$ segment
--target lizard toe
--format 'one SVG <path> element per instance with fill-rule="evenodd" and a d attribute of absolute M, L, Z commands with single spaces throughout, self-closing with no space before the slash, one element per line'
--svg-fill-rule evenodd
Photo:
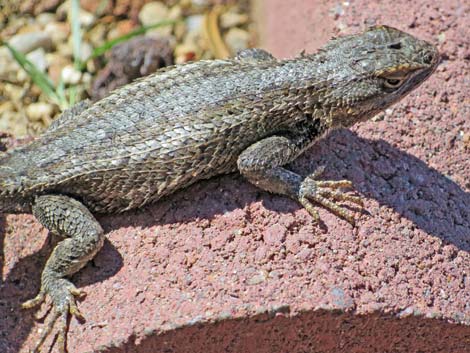
<path fill-rule="evenodd" d="M 39 306 L 44 302 L 46 297 L 44 291 L 41 290 L 36 297 L 33 298 L 22 303 L 21 306 L 24 309 L 28 309 L 33 308 Z"/>
<path fill-rule="evenodd" d="M 79 290 L 69 281 L 63 278 L 46 281 L 47 286 L 43 285 L 38 295 L 34 298 L 22 304 L 24 309 L 36 307 L 45 301 L 46 297 L 50 297 L 52 304 L 52 310 L 45 316 L 48 316 L 46 325 L 34 346 L 32 352 L 38 352 L 45 341 L 52 333 L 57 324 L 57 343 L 60 353 L 65 353 L 67 330 L 68 332 L 68 323 L 71 315 L 83 322 L 84 317 L 79 310 L 76 301 L 76 297 L 83 296 L 83 292 Z"/>
<path fill-rule="evenodd" d="M 318 212 L 315 208 L 313 204 L 309 199 L 305 197 L 302 197 L 298 199 L 301 204 L 307 211 L 312 217 L 315 222 L 317 223 L 320 221 L 320 217 Z"/>
<path fill-rule="evenodd" d="M 357 205 L 361 207 L 365 207 L 362 198 L 359 197 L 354 195 L 346 194 L 346 193 L 334 190 L 322 188 L 319 188 L 319 194 L 327 198 L 337 201 L 343 201 L 355 203 Z"/>
<path fill-rule="evenodd" d="M 356 204 L 362 207 L 363 203 L 361 198 L 357 196 L 351 195 L 335 190 L 336 188 L 352 186 L 351 182 L 345 180 L 337 181 L 319 181 L 315 180 L 310 177 L 306 177 L 302 183 L 299 192 L 299 201 L 313 217 L 316 222 L 319 219 L 318 212 L 313 208 L 312 201 L 322 206 L 331 212 L 347 221 L 354 226 L 355 224 L 355 219 L 349 210 L 337 203 L 337 202 L 348 201 Z"/>

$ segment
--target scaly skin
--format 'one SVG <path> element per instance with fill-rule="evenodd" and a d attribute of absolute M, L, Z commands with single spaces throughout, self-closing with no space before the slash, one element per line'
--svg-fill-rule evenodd
<path fill-rule="evenodd" d="M 361 204 L 359 197 L 343 193 L 338 189 L 351 186 L 350 181 L 326 181 L 316 180 L 321 170 L 306 178 L 283 168 L 331 129 L 350 126 L 373 116 L 402 98 L 425 80 L 435 69 L 440 58 L 435 46 L 392 28 L 379 26 L 360 34 L 334 39 L 316 54 L 280 61 L 263 50 L 248 50 L 229 60 L 203 61 L 167 68 L 122 88 L 95 104 L 84 102 L 66 112 L 39 138 L 27 145 L 6 153 L 0 159 L 0 208 L 5 212 L 32 212 L 44 226 L 66 238 L 54 249 L 43 272 L 40 294 L 34 299 L 25 303 L 24 307 L 37 306 L 49 295 L 53 304 L 52 317 L 37 346 L 37 350 L 52 330 L 55 321 L 60 318 L 58 346 L 65 351 L 66 324 L 69 314 L 81 317 L 73 298 L 80 293 L 66 278 L 80 269 L 95 255 L 103 243 L 103 232 L 92 213 L 119 212 L 142 206 L 190 185 L 199 180 L 238 170 L 252 183 L 265 190 L 290 197 L 298 201 L 318 220 L 318 215 L 312 202 L 322 205 L 353 224 L 354 217 L 335 201 L 346 201 Z"/>

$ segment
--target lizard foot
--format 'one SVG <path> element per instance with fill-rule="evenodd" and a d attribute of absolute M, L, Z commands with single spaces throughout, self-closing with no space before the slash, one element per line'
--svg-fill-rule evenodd
<path fill-rule="evenodd" d="M 361 198 L 357 196 L 347 194 L 336 189 L 343 188 L 354 188 L 351 182 L 347 180 L 332 181 L 314 180 L 317 178 L 323 173 L 325 167 L 321 167 L 312 174 L 304 179 L 299 190 L 299 201 L 306 210 L 311 214 L 315 221 L 319 221 L 319 216 L 318 212 L 314 207 L 312 201 L 321 205 L 336 215 L 348 221 L 351 225 L 355 226 L 355 221 L 354 217 L 346 208 L 341 206 L 336 203 L 338 201 L 342 202 L 346 201 L 351 202 L 363 207 L 363 202 Z"/>
<path fill-rule="evenodd" d="M 39 351 L 46 338 L 51 334 L 57 320 L 59 320 L 59 324 L 57 342 L 60 353 L 66 353 L 66 336 L 67 332 L 69 315 L 76 317 L 79 321 L 84 321 L 84 318 L 80 312 L 76 304 L 75 297 L 83 296 L 84 293 L 78 290 L 72 283 L 65 279 L 56 279 L 47 281 L 47 288 L 43 285 L 38 295 L 34 298 L 23 303 L 21 308 L 27 309 L 39 306 L 45 301 L 47 295 L 51 298 L 52 304 L 52 313 L 45 328 L 32 351 L 35 353 Z"/>

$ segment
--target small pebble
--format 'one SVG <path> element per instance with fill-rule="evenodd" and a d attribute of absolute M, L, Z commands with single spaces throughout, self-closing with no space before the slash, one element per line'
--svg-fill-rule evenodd
<path fill-rule="evenodd" d="M 27 127 L 28 123 L 28 120 L 25 114 L 21 112 L 16 112 L 12 110 L 10 111 L 2 112 L 0 123 L 0 131 L 7 131 L 15 136 L 19 138 L 28 135 Z"/>
<path fill-rule="evenodd" d="M 62 22 L 50 22 L 45 26 L 44 31 L 50 36 L 52 40 L 55 45 L 59 45 L 60 43 L 65 42 L 68 38 L 70 34 L 70 27 L 68 23 Z"/>
<path fill-rule="evenodd" d="M 67 65 L 69 66 L 64 67 L 62 71 L 62 79 L 65 85 L 66 84 L 74 85 L 79 83 L 82 75 L 82 73 L 74 68 L 72 65 Z"/>
<path fill-rule="evenodd" d="M 187 17 L 185 22 L 187 27 L 188 32 L 193 33 L 200 33 L 202 26 L 204 18 L 202 15 L 192 15 Z"/>
<path fill-rule="evenodd" d="M 205 6 L 209 5 L 209 1 L 207 0 L 192 0 L 193 5 L 198 6 Z"/>
<path fill-rule="evenodd" d="M 225 41 L 231 52 L 235 54 L 244 49 L 248 48 L 248 44 L 250 39 L 250 35 L 247 31 L 237 28 L 231 28 L 225 36 Z"/>
<path fill-rule="evenodd" d="M 5 96 L 9 97 L 11 101 L 16 102 L 20 102 L 25 93 L 25 89 L 21 86 L 15 85 L 17 84 L 13 84 L 5 83 L 3 87 L 3 92 Z"/>
<path fill-rule="evenodd" d="M 42 48 L 37 48 L 36 50 L 32 51 L 26 55 L 27 59 L 28 59 L 33 63 L 34 63 L 35 67 L 42 72 L 45 72 L 47 68 L 47 63 L 45 50 Z"/>
<path fill-rule="evenodd" d="M 55 53 L 51 53 L 46 55 L 46 61 L 47 59 L 49 69 L 48 70 L 48 74 L 54 84 L 58 84 L 60 80 L 61 74 L 64 67 L 71 64 L 71 61 L 65 57 L 59 54 Z"/>
<path fill-rule="evenodd" d="M 121 36 L 126 34 L 130 32 L 134 29 L 135 25 L 134 25 L 133 21 L 129 20 L 123 20 L 116 23 L 116 27 L 115 28 L 117 36 Z"/>
<path fill-rule="evenodd" d="M 36 22 L 43 27 L 52 22 L 55 20 L 55 15 L 51 13 L 45 12 L 46 13 L 42 13 L 36 16 Z"/>
<path fill-rule="evenodd" d="M 36 103 L 32 103 L 26 107 L 26 113 L 27 115 L 31 121 L 37 121 L 45 119 L 51 118 L 54 112 L 54 106 L 48 103 L 42 102 L 38 102 Z"/>
<path fill-rule="evenodd" d="M 89 43 L 84 41 L 81 43 L 79 59 L 82 61 L 85 61 L 92 55 L 93 49 L 92 45 Z"/>
<path fill-rule="evenodd" d="M 86 11 L 82 9 L 79 14 L 79 21 L 82 27 L 83 28 L 87 28 L 92 26 L 95 22 L 95 17 L 93 14 Z"/>
<path fill-rule="evenodd" d="M 9 81 L 13 81 L 16 79 L 16 75 L 20 68 L 19 64 L 12 58 L 9 52 L 6 48 L 0 48 L 0 80 Z"/>
<path fill-rule="evenodd" d="M 177 5 L 175 5 L 169 10 L 168 15 L 168 19 L 177 19 L 181 17 L 182 15 L 182 10 L 181 6 Z"/>
<path fill-rule="evenodd" d="M 103 44 L 103 41 L 106 36 L 106 26 L 100 23 L 95 26 L 88 31 L 87 30 L 86 38 L 96 47 L 97 47 Z"/>
<path fill-rule="evenodd" d="M 168 19 L 169 10 L 167 6 L 160 2 L 149 2 L 143 6 L 138 16 L 139 19 L 142 25 L 147 26 L 153 25 L 157 23 Z M 163 26 L 150 31 L 149 32 L 157 33 L 163 35 L 169 35 L 172 30 L 172 26 Z"/>
<path fill-rule="evenodd" d="M 91 0 L 80 0 L 80 4 L 82 9 L 91 13 L 95 13 L 99 11 L 101 11 L 100 13 L 104 12 L 108 12 L 109 14 L 110 9 L 113 5 L 114 2 L 108 1 L 106 1 L 106 4 L 103 4 L 103 1 Z M 102 7 L 105 6 L 104 8 Z"/>
<path fill-rule="evenodd" d="M 38 48 L 43 48 L 46 50 L 50 50 L 52 47 L 52 38 L 48 33 L 44 32 L 30 32 L 28 33 L 18 34 L 14 36 L 8 41 L 10 45 L 20 52 L 24 53 L 28 53 Z"/>
<path fill-rule="evenodd" d="M 225 12 L 227 13 L 223 13 L 220 17 L 220 26 L 225 29 L 227 29 L 233 27 L 242 25 L 248 22 L 249 17 L 245 14 L 241 14 L 230 12 Z"/>

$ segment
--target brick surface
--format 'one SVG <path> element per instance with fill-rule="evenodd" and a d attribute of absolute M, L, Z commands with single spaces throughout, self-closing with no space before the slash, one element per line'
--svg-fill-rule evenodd
<path fill-rule="evenodd" d="M 87 319 L 86 323 L 70 322 L 69 352 L 470 352 L 470 110 L 468 73 L 470 69 L 470 7 L 465 2 L 451 0 L 439 5 L 431 1 L 326 2 L 266 0 L 256 16 L 265 28 L 264 46 L 280 56 L 293 56 L 304 48 L 308 50 L 318 47 L 332 34 L 355 32 L 374 22 L 392 25 L 438 44 L 444 59 L 437 71 L 419 90 L 377 118 L 349 131 L 336 131 L 290 166 L 305 175 L 320 164 L 326 166 L 328 178 L 351 180 L 365 200 L 366 210 L 355 229 L 321 209 L 323 224 L 316 227 L 305 211 L 292 201 L 257 190 L 235 174 L 204 182 L 144 210 L 100 218 L 109 236 L 104 248 L 85 269 L 73 277 L 74 282 L 89 294 L 79 305 Z M 0 329 L 0 352 L 27 352 L 42 326 L 33 319 L 31 312 L 21 312 L 18 303 L 36 294 L 40 272 L 51 249 L 45 232 L 30 215 L 8 215 L 0 224 L 2 272 L 0 291 Z"/>

